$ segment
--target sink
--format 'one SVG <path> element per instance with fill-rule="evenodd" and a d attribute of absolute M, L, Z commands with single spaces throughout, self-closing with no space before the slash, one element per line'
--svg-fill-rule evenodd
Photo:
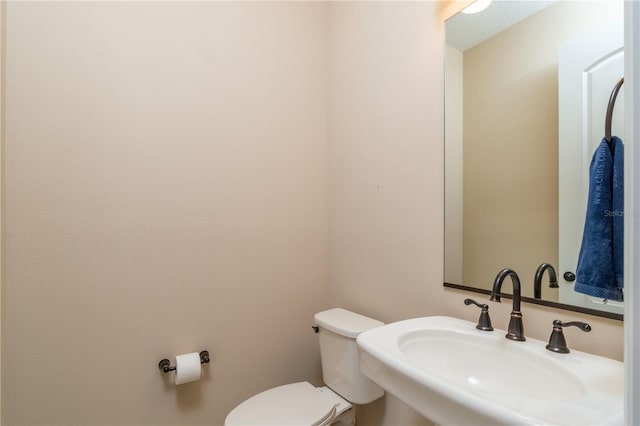
<path fill-rule="evenodd" d="M 408 361 L 427 373 L 480 395 L 491 393 L 501 393 L 516 398 L 548 398 L 550 389 L 562 389 L 561 395 L 553 395 L 554 398 L 571 399 L 582 396 L 586 393 L 586 388 L 578 376 L 555 364 L 546 361 L 545 354 L 522 350 L 521 345 L 516 345 L 506 339 L 500 334 L 489 338 L 451 330 L 431 329 L 423 329 L 404 334 L 400 339 L 399 344 L 400 351 Z"/>
<path fill-rule="evenodd" d="M 441 425 L 549 424 L 584 425 L 623 424 L 624 376 L 623 363 L 613 360 L 574 350 L 567 354 L 554 353 L 545 349 L 546 342 L 528 338 L 524 343 L 505 339 L 505 332 L 497 329 L 491 332 L 477 330 L 474 323 L 450 317 L 435 316 L 412 319 L 389 324 L 360 334 L 357 339 L 359 349 L 361 370 L 370 379 L 429 419 Z"/>

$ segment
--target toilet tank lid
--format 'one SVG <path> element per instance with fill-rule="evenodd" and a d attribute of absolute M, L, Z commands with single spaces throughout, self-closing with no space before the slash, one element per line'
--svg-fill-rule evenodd
<path fill-rule="evenodd" d="M 317 325 L 335 333 L 342 335 L 349 338 L 356 338 L 362 332 L 384 325 L 384 323 L 380 321 L 340 308 L 336 308 L 324 311 L 316 314 L 314 318 Z"/>

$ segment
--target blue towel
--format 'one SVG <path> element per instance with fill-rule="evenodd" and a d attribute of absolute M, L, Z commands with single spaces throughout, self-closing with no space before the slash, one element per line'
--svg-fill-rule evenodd
<path fill-rule="evenodd" d="M 623 300 L 622 283 L 622 266 L 623 230 L 620 226 L 623 221 L 623 169 L 621 165 L 623 161 L 623 145 L 619 138 L 614 138 L 610 146 L 604 138 L 595 152 L 590 166 L 589 179 L 589 191 L 585 223 L 581 248 L 579 253 L 574 290 L 581 293 L 608 300 Z M 621 262 L 618 275 L 616 268 L 617 261 Z M 614 234 L 614 216 L 617 226 Z"/>
<path fill-rule="evenodd" d="M 621 139 L 614 136 L 612 139 L 611 146 L 613 158 L 613 183 L 612 198 L 613 244 L 613 268 L 617 287 L 621 292 L 624 286 L 623 274 L 624 268 L 624 145 Z"/>

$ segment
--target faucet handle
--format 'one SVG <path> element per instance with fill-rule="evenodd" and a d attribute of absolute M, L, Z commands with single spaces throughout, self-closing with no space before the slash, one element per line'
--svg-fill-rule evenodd
<path fill-rule="evenodd" d="M 590 332 L 592 328 L 589 324 L 582 322 L 577 321 L 571 322 L 563 322 L 559 320 L 553 320 L 553 328 L 548 345 L 546 345 L 546 349 L 557 353 L 569 353 L 570 351 L 566 344 L 566 340 L 563 333 L 563 327 L 574 326 L 579 328 L 585 332 Z"/>
<path fill-rule="evenodd" d="M 493 329 L 488 311 L 490 307 L 486 304 L 480 304 L 472 299 L 468 298 L 464 300 L 464 304 L 467 305 L 474 304 L 480 308 L 481 308 L 481 313 L 476 328 L 480 330 L 487 331 L 493 331 Z"/>

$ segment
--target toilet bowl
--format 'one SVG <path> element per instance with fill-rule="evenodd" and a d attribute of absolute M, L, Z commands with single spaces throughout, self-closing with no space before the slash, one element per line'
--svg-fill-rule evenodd
<path fill-rule="evenodd" d="M 254 425 L 296 425 L 322 426 L 334 424 L 339 420 L 345 425 L 355 425 L 355 410 L 350 403 L 326 387 L 317 388 L 307 382 L 299 382 L 269 389 L 246 400 L 229 413 L 225 421 L 225 426 Z"/>
<path fill-rule="evenodd" d="M 225 426 L 293 425 L 298 426 L 355 425 L 355 408 L 352 404 L 367 404 L 383 396 L 384 390 L 360 373 L 356 339 L 357 335 L 365 331 L 385 324 L 379 321 L 339 308 L 335 308 L 316 314 L 314 318 L 320 343 L 323 378 L 327 387 L 315 387 L 307 382 L 292 383 L 272 388 L 251 397 L 234 408 L 225 418 Z"/>

